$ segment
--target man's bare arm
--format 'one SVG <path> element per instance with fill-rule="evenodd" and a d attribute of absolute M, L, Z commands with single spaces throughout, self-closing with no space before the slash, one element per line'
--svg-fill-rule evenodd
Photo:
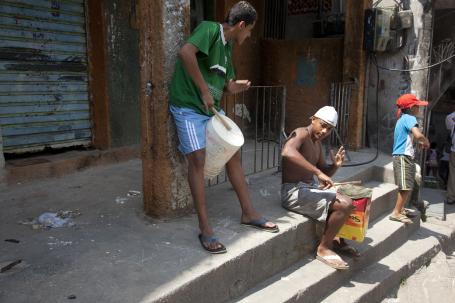
<path fill-rule="evenodd" d="M 291 165 L 295 165 L 296 169 L 301 169 L 313 173 L 319 180 L 323 185 L 329 187 L 333 185 L 332 180 L 323 172 L 317 167 L 313 165 L 308 161 L 305 158 L 299 151 L 299 150 L 305 139 L 309 136 L 308 132 L 307 132 L 302 129 L 298 129 L 293 132 L 283 148 L 281 156 L 291 163 Z"/>
<path fill-rule="evenodd" d="M 224 88 L 224 92 L 225 92 L 228 94 L 236 94 L 245 91 L 249 89 L 251 85 L 251 82 L 248 80 L 234 80 L 230 79 L 226 84 Z"/>
<path fill-rule="evenodd" d="M 327 165 L 325 158 L 323 154 L 322 147 L 321 149 L 318 163 L 317 165 L 323 173 L 331 177 L 336 171 L 336 167 L 335 169 L 333 165 Z"/>
<path fill-rule="evenodd" d="M 317 165 L 320 169 L 322 171 L 327 175 L 331 177 L 335 174 L 338 169 L 342 164 L 344 160 L 345 155 L 345 151 L 343 146 L 341 146 L 336 153 L 332 150 L 330 150 L 331 160 L 332 158 L 332 164 L 330 165 L 327 164 L 323 155 L 322 149 L 321 148 L 321 153 L 318 164 Z"/>
<path fill-rule="evenodd" d="M 178 54 L 186 71 L 199 89 L 203 101 L 207 110 L 214 106 L 214 101 L 212 96 L 199 68 L 197 61 L 196 54 L 199 50 L 197 47 L 190 43 L 186 43 L 181 49 Z"/>

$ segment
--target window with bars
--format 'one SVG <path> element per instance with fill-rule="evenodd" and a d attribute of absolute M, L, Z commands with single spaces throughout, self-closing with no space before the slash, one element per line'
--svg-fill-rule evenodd
<path fill-rule="evenodd" d="M 265 15 L 264 34 L 264 38 L 269 39 L 284 39 L 286 32 L 286 24 L 287 10 L 288 0 L 265 0 Z"/>
<path fill-rule="evenodd" d="M 190 0 L 190 27 L 192 32 L 201 21 L 208 20 L 206 21 L 211 21 L 215 20 L 215 1 L 209 0 Z"/>
<path fill-rule="evenodd" d="M 311 13 L 318 12 L 320 8 L 320 4 L 321 6 L 321 11 L 324 12 L 330 12 L 332 9 L 332 0 L 288 0 L 288 15 L 301 15 L 307 13 Z"/>

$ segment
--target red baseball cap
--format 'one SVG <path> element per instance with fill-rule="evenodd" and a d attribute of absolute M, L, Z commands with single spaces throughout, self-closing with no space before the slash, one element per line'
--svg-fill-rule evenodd
<path fill-rule="evenodd" d="M 396 103 L 399 108 L 402 109 L 406 109 L 410 108 L 414 106 L 427 106 L 428 104 L 428 102 L 419 100 L 415 95 L 411 94 L 404 94 L 398 98 Z"/>

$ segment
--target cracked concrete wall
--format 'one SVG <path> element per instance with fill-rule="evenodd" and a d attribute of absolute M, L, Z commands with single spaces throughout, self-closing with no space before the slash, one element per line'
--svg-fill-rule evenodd
<path fill-rule="evenodd" d="M 440 10 L 435 10 L 434 17 L 434 30 L 432 47 L 434 51 L 432 55 L 432 63 L 435 63 L 443 59 L 441 52 L 444 47 L 448 45 L 448 41 L 455 43 L 455 22 L 452 21 L 455 16 L 455 9 L 442 9 Z M 429 92 L 430 100 L 437 102 L 455 82 L 455 68 L 453 68 L 453 59 L 450 60 L 431 69 Z M 451 108 L 442 108 L 438 111 L 451 111 Z M 442 102 L 438 103 L 438 108 Z"/>
<path fill-rule="evenodd" d="M 373 60 L 369 59 L 369 74 L 366 86 L 367 103 L 368 107 L 367 112 L 368 141 L 372 147 L 376 147 L 376 141 L 379 133 L 380 149 L 387 153 L 391 153 L 393 142 L 393 132 L 397 120 L 396 115 L 396 99 L 401 95 L 407 93 L 412 93 L 425 100 L 428 96 L 428 81 L 429 71 L 425 69 L 420 71 L 412 72 L 402 72 L 379 70 L 379 78 L 380 80 L 377 86 L 377 73 Z M 428 65 L 430 61 L 430 51 L 432 35 L 432 26 L 433 12 L 430 0 L 412 0 L 404 4 L 406 9 L 410 9 L 413 13 L 413 26 L 407 30 L 404 44 L 400 49 L 377 54 L 377 65 L 397 69 L 417 69 Z M 380 3 L 379 7 L 395 6 L 395 1 L 389 0 L 385 0 Z M 376 89 L 378 89 L 379 104 L 378 109 L 376 109 Z M 379 115 L 379 121 L 376 117 L 377 112 Z M 421 119 L 418 123 L 422 124 Z"/>
<path fill-rule="evenodd" d="M 190 0 L 171 0 L 164 2 L 165 8 L 163 18 L 165 33 L 164 48 L 167 54 L 164 64 L 165 75 L 164 79 L 166 83 L 170 83 L 174 70 L 174 66 L 177 58 L 177 54 L 189 35 L 190 7 Z M 187 166 L 185 160 L 176 147 L 178 146 L 178 139 L 175 128 L 175 125 L 168 113 L 167 126 L 168 145 L 170 147 L 169 156 L 173 170 L 172 169 L 173 180 L 171 184 L 171 193 L 172 197 L 170 206 L 173 212 L 177 214 L 188 211 L 192 206 L 192 200 L 187 178 Z"/>
<path fill-rule="evenodd" d="M 165 0 L 149 2 L 144 0 L 140 2 L 140 46 L 142 121 L 142 151 L 144 182 L 144 209 L 147 214 L 156 217 L 173 217 L 188 213 L 192 208 L 192 200 L 187 179 L 187 169 L 184 158 L 177 150 L 178 141 L 174 123 L 169 113 L 169 93 L 168 89 L 174 70 L 174 66 L 178 52 L 188 36 L 190 20 L 190 0 Z"/>

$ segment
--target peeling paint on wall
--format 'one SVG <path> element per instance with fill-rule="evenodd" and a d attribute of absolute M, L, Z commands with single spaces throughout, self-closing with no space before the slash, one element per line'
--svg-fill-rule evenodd
<path fill-rule="evenodd" d="M 428 91 L 427 87 L 429 71 L 425 70 L 413 72 L 402 72 L 379 70 L 380 79 L 383 84 L 376 88 L 376 66 L 370 61 L 369 85 L 366 92 L 368 103 L 368 137 L 372 146 L 376 146 L 379 131 L 380 149 L 387 153 L 391 152 L 393 144 L 393 134 L 396 121 L 396 99 L 401 95 L 407 93 L 415 93 L 419 98 L 426 99 Z M 378 65 L 391 68 L 402 69 L 415 69 L 429 65 L 430 46 L 432 31 L 432 10 L 426 12 L 424 8 L 426 1 L 419 1 L 413 0 L 408 4 L 413 13 L 413 27 L 407 30 L 407 36 L 405 45 L 399 50 L 392 52 L 376 53 Z M 383 0 L 379 6 L 392 6 L 395 4 L 393 0 Z M 376 94 L 376 89 L 378 89 L 379 104 L 377 109 L 375 104 Z M 376 120 L 376 113 L 379 113 L 379 121 Z"/>
<path fill-rule="evenodd" d="M 165 48 L 168 52 L 168 56 L 166 56 L 166 62 L 167 80 L 170 81 L 174 68 L 175 60 L 178 52 L 185 42 L 186 38 L 185 33 L 185 22 L 183 17 L 185 13 L 190 11 L 190 0 L 171 0 L 169 1 L 165 1 L 165 13 L 164 20 L 166 20 L 164 26 L 165 34 L 168 38 L 165 41 Z"/>
<path fill-rule="evenodd" d="M 298 62 L 297 73 L 297 84 L 303 86 L 314 86 L 316 83 L 316 78 L 318 66 L 318 61 L 314 58 L 301 57 Z"/>
<path fill-rule="evenodd" d="M 234 114 L 238 117 L 245 119 L 250 123 L 251 123 L 251 118 L 250 113 L 246 105 L 242 103 L 240 104 L 235 104 L 235 106 L 233 109 Z"/>
<path fill-rule="evenodd" d="M 173 74 L 174 66 L 178 52 L 186 40 L 186 29 L 189 22 L 190 0 L 171 0 L 165 2 L 166 9 L 164 19 L 166 21 L 164 26 L 166 35 L 165 44 L 165 48 L 168 53 L 165 64 L 166 74 L 166 81 L 169 83 Z M 168 136 L 171 148 L 171 159 L 173 167 L 173 173 L 174 179 L 171 187 L 173 199 L 172 204 L 172 209 L 176 210 L 181 209 L 186 209 L 193 204 L 187 179 L 187 166 L 185 160 L 176 148 L 178 143 L 176 133 L 175 126 L 172 119 L 169 119 Z"/>

